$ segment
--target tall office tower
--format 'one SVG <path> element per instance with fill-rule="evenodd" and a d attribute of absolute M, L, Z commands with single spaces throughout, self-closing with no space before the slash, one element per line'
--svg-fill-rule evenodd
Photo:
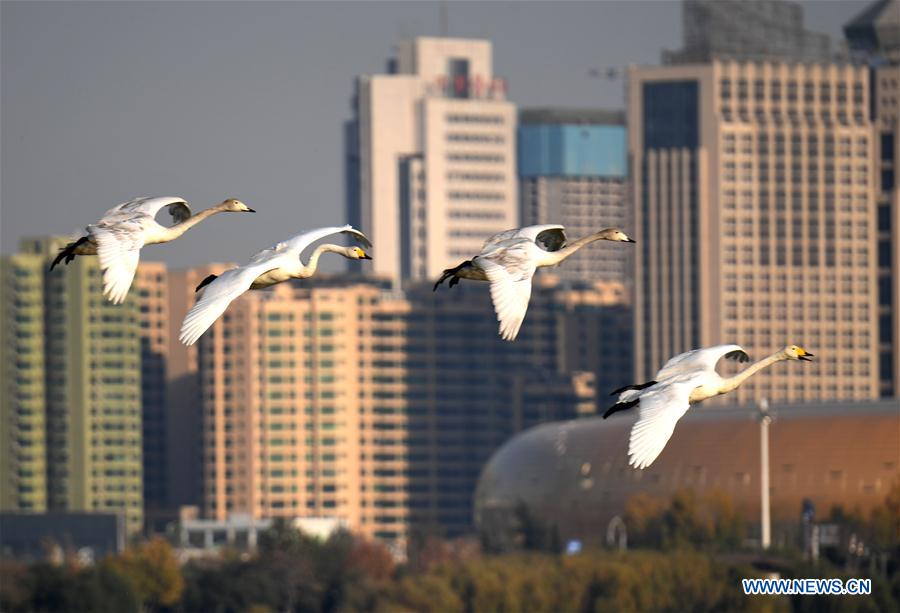
<path fill-rule="evenodd" d="M 141 372 L 140 323 L 138 301 L 132 293 L 123 305 L 114 305 L 103 299 L 101 280 L 96 258 L 84 257 L 44 275 L 44 292 L 45 370 L 47 445 L 48 508 L 52 510 L 117 512 L 125 517 L 127 531 L 139 531 L 143 521 L 142 437 L 141 428 Z M 23 241 L 21 252 L 44 259 L 40 266 L 43 272 L 64 241 L 57 239 L 29 239 Z"/>
<path fill-rule="evenodd" d="M 195 301 L 197 285 L 210 274 L 219 274 L 233 265 L 214 263 L 186 270 L 172 270 L 168 272 L 167 294 L 168 300 L 168 352 L 166 364 L 167 385 L 166 390 L 166 455 L 167 487 L 166 498 L 170 509 L 186 505 L 201 506 L 203 498 L 202 460 L 203 454 L 202 408 L 197 358 L 198 345 L 184 346 L 178 339 L 181 323 Z"/>
<path fill-rule="evenodd" d="M 439 300 L 426 284 L 417 284 L 410 293 L 388 292 L 383 282 L 325 278 L 296 285 L 284 283 L 266 292 L 251 292 L 237 300 L 199 343 L 199 356 L 204 438 L 204 514 L 220 519 L 238 511 L 258 517 L 337 516 L 357 530 L 403 548 L 413 527 L 441 528 L 448 534 L 458 534 L 471 527 L 471 499 L 480 469 L 491 453 L 514 432 L 542 421 L 574 417 L 595 411 L 594 373 L 559 371 L 561 356 L 555 334 L 563 309 L 537 307 L 529 314 L 531 329 L 515 346 L 498 338 L 487 291 L 472 284 L 456 301 Z"/>
<path fill-rule="evenodd" d="M 900 357 L 896 354 L 900 348 L 900 196 L 897 189 L 897 178 L 900 174 L 900 83 L 900 0 L 879 0 L 874 2 L 845 26 L 844 30 L 851 49 L 856 57 L 870 65 L 871 103 L 876 153 L 876 179 L 878 190 L 878 329 L 880 392 L 883 397 L 900 396 Z"/>
<path fill-rule="evenodd" d="M 598 405 L 597 409 L 601 413 L 611 404 L 609 393 L 634 381 L 633 370 L 633 313 L 631 303 L 631 292 L 622 283 L 615 281 L 598 282 L 576 286 L 566 285 L 558 286 L 552 276 L 546 275 L 539 282 L 540 291 L 549 294 L 553 311 L 558 319 L 557 334 L 561 349 L 561 360 L 556 369 L 561 372 L 587 371 L 594 374 Z"/>
<path fill-rule="evenodd" d="M 0 421 L 0 510 L 42 512 L 47 510 L 45 394 L 44 315 L 43 285 L 45 262 L 44 257 L 28 254 L 0 255 L 0 364 Z"/>
<path fill-rule="evenodd" d="M 831 62 L 829 35 L 805 30 L 803 8 L 799 3 L 782 0 L 682 0 L 683 48 L 676 51 L 665 51 L 662 58 L 665 64 L 706 63 L 715 60 L 758 60 L 796 62 Z"/>
<path fill-rule="evenodd" d="M 491 44 L 487 41 L 443 38 L 417 38 L 401 42 L 386 74 L 358 76 L 353 101 L 354 118 L 345 125 L 347 210 L 350 223 L 366 232 L 374 244 L 374 273 L 391 278 L 431 279 L 479 251 L 486 236 L 518 225 L 515 167 L 515 107 L 505 99 L 505 83 L 493 76 Z"/>
<path fill-rule="evenodd" d="M 629 134 L 637 233 L 635 328 L 635 373 L 643 381 L 673 355 L 694 347 L 737 341 L 756 358 L 790 342 L 801 344 L 820 356 L 816 364 L 782 364 L 749 381 L 736 392 L 739 399 L 803 400 L 865 398 L 878 396 L 876 167 L 873 163 L 875 146 L 869 114 L 870 84 L 867 69 L 846 65 L 720 62 L 702 65 L 631 69 L 629 83 Z"/>
<path fill-rule="evenodd" d="M 166 364 L 168 355 L 170 320 L 168 316 L 167 266 L 160 262 L 141 262 L 136 275 L 132 291 L 136 294 L 139 306 L 141 357 L 141 387 L 144 503 L 149 525 L 151 516 L 167 507 L 167 420 L 166 410 L 167 402 L 166 390 L 167 386 Z"/>
<path fill-rule="evenodd" d="M 518 165 L 521 225 L 560 223 L 565 225 L 570 240 L 610 227 L 619 227 L 630 233 L 631 211 L 627 195 L 627 144 L 624 113 L 616 111 L 559 109 L 529 109 L 520 111 L 518 134 Z M 562 280 L 584 282 L 607 281 L 630 282 L 630 251 L 615 244 L 600 242 L 579 252 L 554 271 Z"/>

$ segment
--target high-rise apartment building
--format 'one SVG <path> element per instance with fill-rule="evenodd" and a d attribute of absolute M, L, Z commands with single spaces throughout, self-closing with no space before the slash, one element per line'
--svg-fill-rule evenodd
<path fill-rule="evenodd" d="M 783 0 L 682 0 L 683 49 L 663 52 L 663 61 L 667 64 L 705 63 L 715 60 L 740 60 L 806 62 L 827 62 L 831 60 L 829 35 L 805 30 L 803 10 L 801 3 Z"/>
<path fill-rule="evenodd" d="M 900 175 L 900 74 L 900 0 L 879 0 L 869 5 L 845 26 L 844 30 L 851 50 L 855 57 L 869 65 L 871 90 L 870 110 L 873 120 L 878 200 L 877 224 L 878 240 L 878 335 L 880 392 L 883 397 L 900 396 L 900 359 L 897 354 L 900 343 L 900 198 L 897 187 L 897 180 Z"/>
<path fill-rule="evenodd" d="M 32 254 L 0 255 L 0 379 L 3 383 L 0 389 L 0 510 L 10 511 L 43 512 L 47 510 L 46 421 L 44 324 L 44 257 Z"/>
<path fill-rule="evenodd" d="M 560 223 L 565 226 L 570 240 L 588 235 L 604 228 L 618 227 L 630 233 L 631 209 L 628 199 L 627 160 L 627 143 L 624 112 L 613 111 L 563 109 L 529 109 L 520 111 L 518 134 L 518 165 L 521 225 Z M 630 251 L 618 245 L 600 242 L 575 254 L 553 272 L 563 280 L 584 282 L 607 281 L 629 282 L 631 277 Z"/>
<path fill-rule="evenodd" d="M 2 457 L 11 457 L 7 444 L 13 444 L 13 456 L 24 457 L 23 448 L 31 451 L 26 476 L 32 480 L 29 492 L 36 492 L 43 477 L 36 474 L 42 462 L 38 457 L 41 422 L 43 418 L 46 472 L 46 510 L 118 512 L 124 516 L 128 531 L 140 530 L 143 520 L 141 402 L 141 357 L 138 301 L 132 296 L 123 305 L 112 305 L 102 297 L 101 276 L 95 258 L 78 258 L 69 265 L 48 273 L 47 266 L 63 242 L 56 239 L 27 239 L 22 242 L 22 253 L 5 259 L 4 274 L 11 272 L 13 294 L 4 294 L 4 315 L 14 314 L 16 325 L 8 329 L 17 339 L 4 338 L 3 351 L 19 372 L 11 379 L 4 378 L 4 400 L 16 398 L 19 439 L 3 436 Z M 4 402 L 4 416 L 12 416 L 12 407 Z M 20 481 L 25 474 L 21 467 L 16 474 Z M 43 503 L 33 502 L 35 510 L 42 509 Z"/>
<path fill-rule="evenodd" d="M 878 395 L 877 276 L 877 168 L 874 161 L 875 137 L 870 117 L 870 81 L 867 69 L 848 65 L 717 61 L 707 64 L 631 69 L 629 81 L 629 144 L 632 163 L 637 239 L 635 325 L 637 378 L 649 378 L 670 356 L 691 348 L 727 342 L 741 343 L 756 358 L 790 342 L 802 344 L 819 356 L 817 363 L 773 368 L 737 390 L 739 402 L 766 397 L 776 400 L 801 400 L 867 398 Z"/>
<path fill-rule="evenodd" d="M 167 362 L 169 350 L 169 331 L 167 266 L 160 262 L 141 262 L 137 271 L 132 292 L 136 293 L 139 309 L 141 356 L 141 388 L 144 503 L 149 515 L 151 510 L 161 510 L 167 506 L 167 483 L 168 427 L 166 411 L 167 401 Z"/>
<path fill-rule="evenodd" d="M 201 402 L 197 357 L 198 345 L 184 346 L 178 339 L 181 323 L 195 301 L 197 285 L 210 274 L 218 274 L 233 266 L 215 263 L 184 270 L 170 270 L 167 277 L 168 317 L 168 351 L 166 363 L 167 388 L 166 419 L 166 481 L 167 503 L 170 510 L 184 505 L 199 506 L 203 501 L 202 480 L 203 439 Z"/>
<path fill-rule="evenodd" d="M 354 117 L 345 126 L 347 208 L 349 221 L 372 238 L 374 245 L 373 273 L 397 280 L 435 278 L 444 269 L 476 254 L 487 236 L 518 225 L 515 165 L 515 107 L 505 99 L 505 83 L 493 75 L 491 45 L 489 41 L 422 37 L 400 42 L 385 74 L 358 76 L 353 101 Z"/>
<path fill-rule="evenodd" d="M 236 301 L 198 344 L 203 421 L 203 507 L 205 516 L 222 519 L 233 513 L 248 513 L 255 517 L 335 516 L 348 522 L 356 530 L 402 547 L 414 526 L 456 535 L 471 528 L 474 486 L 484 462 L 512 433 L 540 422 L 594 413 L 596 404 L 595 373 L 576 371 L 571 364 L 586 363 L 585 353 L 597 353 L 575 342 L 567 348 L 562 339 L 596 307 L 597 313 L 623 299 L 617 288 L 599 289 L 592 299 L 584 289 L 556 298 L 555 286 L 538 284 L 525 327 L 515 346 L 498 338 L 490 300 L 484 286 L 464 283 L 450 296 L 436 296 L 428 284 L 415 284 L 405 292 L 391 292 L 380 281 L 328 278 L 296 284 L 282 284 L 267 292 L 250 292 Z"/>

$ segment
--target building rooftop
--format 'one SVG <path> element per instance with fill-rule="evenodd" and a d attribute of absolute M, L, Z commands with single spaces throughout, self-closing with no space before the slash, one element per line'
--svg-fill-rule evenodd
<path fill-rule="evenodd" d="M 900 0 L 875 0 L 844 26 L 844 33 L 851 47 L 858 51 L 880 55 L 900 51 Z"/>
<path fill-rule="evenodd" d="M 625 125 L 626 119 L 625 110 L 576 108 L 541 107 L 520 110 L 519 117 L 519 124 L 592 124 L 615 125 Z"/>

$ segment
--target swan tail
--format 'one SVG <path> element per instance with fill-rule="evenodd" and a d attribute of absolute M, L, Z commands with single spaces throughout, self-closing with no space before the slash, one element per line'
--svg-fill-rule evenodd
<path fill-rule="evenodd" d="M 49 270 L 52 271 L 60 262 L 64 262 L 67 266 L 77 255 L 84 255 L 79 253 L 78 252 L 78 248 L 84 244 L 89 242 L 89 237 L 84 236 L 70 243 L 61 249 L 50 265 Z"/>

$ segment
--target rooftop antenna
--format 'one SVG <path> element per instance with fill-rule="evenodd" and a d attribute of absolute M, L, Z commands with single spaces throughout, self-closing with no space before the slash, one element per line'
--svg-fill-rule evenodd
<path fill-rule="evenodd" d="M 448 20 L 447 5 L 446 0 L 440 0 L 439 5 L 439 18 L 440 36 L 445 39 L 448 35 Z"/>

